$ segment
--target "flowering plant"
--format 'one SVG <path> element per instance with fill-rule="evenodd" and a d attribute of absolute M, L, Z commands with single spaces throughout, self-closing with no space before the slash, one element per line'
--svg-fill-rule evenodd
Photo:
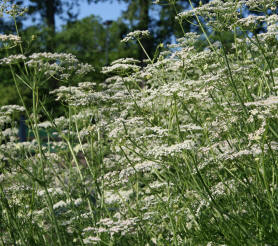
<path fill-rule="evenodd" d="M 68 81 L 73 73 L 81 76 L 92 69 L 90 65 L 80 63 L 73 54 L 37 53 L 27 57 L 23 54 L 3 57 L 0 64 L 10 66 L 16 84 L 23 83 L 33 91 L 33 106 L 31 110 L 20 106 L 5 106 L 0 108 L 0 159 L 0 234 L 3 245 L 94 245 L 277 245 L 277 206 L 278 202 L 277 181 L 278 120 L 277 116 L 278 62 L 276 54 L 278 50 L 276 0 L 247 0 L 229 1 L 216 0 L 178 14 L 177 19 L 181 24 L 193 17 L 203 33 L 186 33 L 152 60 L 144 67 L 139 66 L 140 62 L 132 58 L 120 59 L 103 68 L 102 72 L 110 76 L 99 85 L 89 81 L 79 83 L 75 86 L 62 86 L 50 92 L 67 107 L 66 115 L 53 119 L 38 98 L 40 83 L 50 76 Z M 15 125 L 4 130 L 4 125 L 12 122 L 14 112 L 24 110 L 28 117 L 28 123 L 35 136 L 24 142 L 18 142 Z M 125 36 L 124 43 L 134 38 L 141 44 L 140 40 L 149 31 L 135 31 Z M 0 40 L 21 46 L 18 36 L 0 36 Z M 244 17 L 243 13 L 245 9 L 260 11 L 261 15 Z M 232 38 L 228 46 L 224 41 L 223 31 L 230 31 Z M 261 24 L 266 25 L 265 32 L 257 33 L 256 27 Z M 46 144 L 39 133 L 41 129 L 47 130 Z M 23 67 L 18 74 L 12 67 L 17 63 Z M 40 121 L 40 114 L 44 114 L 47 121 Z M 199 47 L 200 42 L 206 45 Z"/>

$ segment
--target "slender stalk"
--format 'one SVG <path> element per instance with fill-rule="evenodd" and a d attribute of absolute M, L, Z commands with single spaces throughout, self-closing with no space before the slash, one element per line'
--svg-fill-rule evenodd
<path fill-rule="evenodd" d="M 17 35 L 20 36 L 17 23 L 16 18 L 17 17 L 13 16 L 13 19 L 16 30 Z M 21 43 L 19 43 L 20 51 L 23 56 L 24 53 L 23 48 Z M 24 61 L 24 66 L 26 74 L 28 75 L 29 74 L 26 63 Z"/>
<path fill-rule="evenodd" d="M 151 63 L 152 65 L 153 63 L 153 61 L 150 57 L 145 49 L 140 41 L 140 39 L 137 39 L 137 40 L 143 51 L 147 57 L 148 59 Z"/>

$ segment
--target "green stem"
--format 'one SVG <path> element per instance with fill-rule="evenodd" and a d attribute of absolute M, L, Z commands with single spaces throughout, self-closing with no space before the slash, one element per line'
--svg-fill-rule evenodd
<path fill-rule="evenodd" d="M 151 63 L 152 65 L 153 63 L 153 61 L 152 60 L 145 49 L 140 41 L 140 39 L 137 39 L 137 40 L 139 44 L 143 50 L 148 59 Z"/>
<path fill-rule="evenodd" d="M 15 16 L 13 16 L 14 23 L 16 30 L 17 35 L 20 36 L 19 33 L 19 32 Z M 20 51 L 22 55 L 24 54 L 22 45 L 23 44 L 19 43 Z M 28 70 L 25 62 L 24 61 L 24 66 L 26 74 L 28 75 Z"/>
<path fill-rule="evenodd" d="M 244 106 L 244 102 L 239 93 L 235 82 L 233 78 L 232 71 L 231 73 L 230 63 L 229 63 L 225 48 L 224 49 L 224 44 L 220 33 L 219 35 L 224 56 L 224 57 L 228 71 L 231 83 L 230 83 L 233 90 L 241 105 L 243 110 L 248 117 L 248 112 L 245 105 Z"/>

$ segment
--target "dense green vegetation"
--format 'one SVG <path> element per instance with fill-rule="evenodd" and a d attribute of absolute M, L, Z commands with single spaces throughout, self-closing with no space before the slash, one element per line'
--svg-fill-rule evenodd
<path fill-rule="evenodd" d="M 93 16 L 68 24 L 45 43 L 43 39 L 31 38 L 41 32 L 35 27 L 8 35 L 0 34 L 1 56 L 1 73 L 5 74 L 17 93 L 18 105 L 2 105 L 0 111 L 0 245 L 181 245 L 232 246 L 245 245 L 274 246 L 278 244 L 278 218 L 277 162 L 278 140 L 277 122 L 278 99 L 277 95 L 278 61 L 276 56 L 278 49 L 277 0 L 253 1 L 215 0 L 177 14 L 176 18 L 182 30 L 186 22 L 199 24 L 199 32 L 184 32 L 174 44 L 160 45 L 158 51 L 149 53 L 144 47 L 144 39 L 153 34 L 146 30 L 137 30 L 124 35 L 127 27 L 124 22 L 112 23 L 108 28 L 113 30 L 110 35 L 111 40 L 123 40 L 118 44 L 112 44 L 108 59 L 102 45 L 107 37 L 89 35 L 90 31 L 100 33 L 103 28 L 97 17 Z M 27 117 L 26 123 L 30 133 L 27 141 L 19 142 L 17 116 L 24 113 Z M 16 25 L 16 17 L 21 11 L 10 12 L 10 7 L 6 1 L 2 1 L 2 12 L 10 13 Z M 143 63 L 133 41 L 137 42 L 148 59 Z M 55 52 L 44 52 L 55 39 Z M 90 49 L 103 58 L 97 59 L 85 50 Z M 176 1 L 169 1 L 168 7 L 173 7 Z M 246 16 L 246 12 L 258 14 Z M 87 29 L 90 24 L 96 29 Z M 117 57 L 118 51 L 124 57 Z"/>

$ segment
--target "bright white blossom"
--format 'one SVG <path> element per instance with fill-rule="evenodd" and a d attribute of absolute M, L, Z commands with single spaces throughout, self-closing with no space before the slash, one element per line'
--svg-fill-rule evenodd
<path fill-rule="evenodd" d="M 131 32 L 127 34 L 125 38 L 121 40 L 123 41 L 120 42 L 127 42 L 131 40 L 136 39 L 138 40 L 143 38 L 146 37 L 150 36 L 150 32 L 148 30 L 140 31 L 141 30 L 138 30 Z"/>

